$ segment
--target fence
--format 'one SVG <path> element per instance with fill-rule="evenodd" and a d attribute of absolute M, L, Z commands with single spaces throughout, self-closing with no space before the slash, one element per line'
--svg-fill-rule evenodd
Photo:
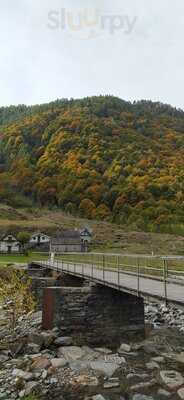
<path fill-rule="evenodd" d="M 161 284 L 165 300 L 167 300 L 167 294 L 168 284 L 173 283 L 180 286 L 184 285 L 184 257 L 170 256 L 166 257 L 156 256 L 132 255 L 113 254 L 95 253 L 66 253 L 55 258 L 55 262 L 51 265 L 51 261 L 45 262 L 39 262 L 46 266 L 47 266 L 55 270 L 68 272 L 80 276 L 84 276 L 95 281 L 106 282 L 110 283 L 114 287 L 122 287 L 122 276 L 132 278 L 131 283 L 135 292 L 135 289 L 139 295 L 140 291 L 141 278 L 151 279 Z"/>

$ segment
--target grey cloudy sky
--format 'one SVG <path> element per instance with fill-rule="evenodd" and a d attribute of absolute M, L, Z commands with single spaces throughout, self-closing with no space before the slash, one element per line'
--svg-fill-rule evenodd
<path fill-rule="evenodd" d="M 91 95 L 106 94 L 113 94 L 126 100 L 149 99 L 162 101 L 184 109 L 184 54 L 183 50 L 184 34 L 184 0 L 178 0 L 72 0 L 0 0 L 0 41 L 1 45 L 0 68 L 0 106 L 4 105 L 24 103 L 31 104 L 47 102 L 57 98 L 70 97 L 78 98 Z"/>

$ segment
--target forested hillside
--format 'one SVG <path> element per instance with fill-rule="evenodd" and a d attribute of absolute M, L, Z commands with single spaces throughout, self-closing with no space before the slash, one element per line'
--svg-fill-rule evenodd
<path fill-rule="evenodd" d="M 105 219 L 137 228 L 146 229 L 158 229 L 184 224 L 184 112 L 163 104 L 146 101 L 132 103 L 110 96 L 101 96 L 78 100 L 58 100 L 52 103 L 39 106 L 28 107 L 24 106 L 0 108 L 0 201 L 13 206 L 30 206 L 34 204 L 54 207 L 58 207 L 74 215 L 79 215 L 91 219 Z"/>

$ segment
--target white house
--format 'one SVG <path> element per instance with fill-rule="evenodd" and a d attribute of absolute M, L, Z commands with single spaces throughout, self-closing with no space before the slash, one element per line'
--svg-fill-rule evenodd
<path fill-rule="evenodd" d="M 92 239 L 92 231 L 90 229 L 86 228 L 82 229 L 80 231 L 80 236 L 83 243 L 91 243 Z"/>
<path fill-rule="evenodd" d="M 32 235 L 30 239 L 30 243 L 31 245 L 35 245 L 46 244 L 50 243 L 50 237 L 47 235 L 43 233 L 39 232 L 37 232 Z"/>
<path fill-rule="evenodd" d="M 20 243 L 15 236 L 11 234 L 7 234 L 7 235 L 2 236 L 0 240 L 0 252 L 3 253 L 19 253 L 21 248 L 21 244 Z"/>

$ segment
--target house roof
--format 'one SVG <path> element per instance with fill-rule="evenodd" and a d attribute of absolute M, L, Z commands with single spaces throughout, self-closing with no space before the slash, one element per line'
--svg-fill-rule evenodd
<path fill-rule="evenodd" d="M 62 244 L 81 244 L 81 241 L 80 232 L 76 230 L 64 230 L 56 232 L 56 235 L 51 238 L 51 244 L 55 245 Z"/>
<path fill-rule="evenodd" d="M 80 235 L 85 235 L 92 236 L 92 232 L 87 228 L 82 229 L 80 231 Z"/>
<path fill-rule="evenodd" d="M 11 236 L 12 236 L 14 241 L 18 242 L 18 240 L 14 234 L 9 233 L 5 233 L 0 237 L 0 241 L 6 240 L 5 239 L 6 237 Z"/>
<path fill-rule="evenodd" d="M 31 236 L 35 236 L 39 235 L 48 236 L 48 235 L 42 232 L 37 231 L 37 232 L 32 233 Z"/>

